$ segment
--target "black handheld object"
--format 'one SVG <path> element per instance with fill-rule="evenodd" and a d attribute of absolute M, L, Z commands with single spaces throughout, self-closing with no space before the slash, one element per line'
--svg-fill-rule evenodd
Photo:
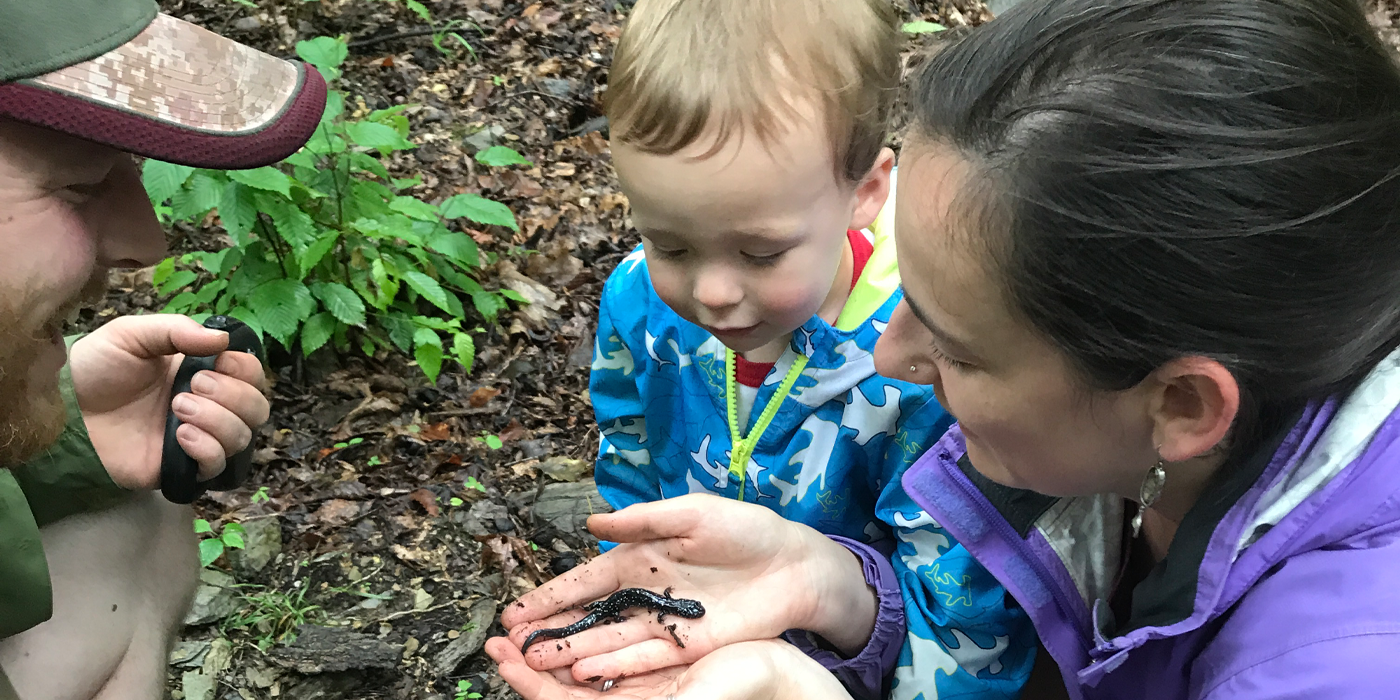
<path fill-rule="evenodd" d="M 163 496 L 172 503 L 190 504 L 207 490 L 221 491 L 236 488 L 245 482 L 250 473 L 253 448 L 252 443 L 243 451 L 228 458 L 223 472 L 215 478 L 202 482 L 198 481 L 198 463 L 185 452 L 178 442 L 176 432 L 182 422 L 171 410 L 167 416 L 161 467 L 161 488 Z M 216 314 L 202 324 L 207 328 L 226 331 L 229 335 L 229 351 L 248 352 L 263 361 L 263 348 L 255 332 L 239 320 Z M 181 364 L 174 380 L 171 397 L 191 391 L 190 383 L 194 375 L 201 371 L 214 369 L 217 356 L 187 356 Z"/>

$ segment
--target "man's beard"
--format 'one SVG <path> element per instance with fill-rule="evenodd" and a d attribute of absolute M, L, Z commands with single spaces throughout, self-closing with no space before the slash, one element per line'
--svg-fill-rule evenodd
<path fill-rule="evenodd" d="M 12 468 L 35 456 L 53 444 L 62 433 L 66 422 L 66 409 L 56 381 L 41 391 L 30 386 L 32 367 L 53 341 L 48 333 L 53 323 L 36 330 L 23 330 L 22 311 L 25 304 L 13 309 L 0 298 L 0 469 Z M 106 270 L 98 270 L 75 299 L 69 302 L 55 317 L 54 322 L 61 323 L 82 305 L 102 298 L 106 288 Z"/>

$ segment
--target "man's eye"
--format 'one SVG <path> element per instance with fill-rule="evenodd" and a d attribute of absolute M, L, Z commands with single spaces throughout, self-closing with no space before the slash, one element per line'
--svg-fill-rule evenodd
<path fill-rule="evenodd" d="M 79 206 L 91 200 L 98 195 L 105 182 L 94 184 L 74 184 L 53 191 L 53 196 L 73 206 Z"/>

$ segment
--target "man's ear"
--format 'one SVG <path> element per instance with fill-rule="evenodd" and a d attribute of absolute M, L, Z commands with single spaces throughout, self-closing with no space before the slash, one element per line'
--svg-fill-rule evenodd
<path fill-rule="evenodd" d="M 1160 459 L 1169 462 L 1180 462 L 1205 454 L 1225 439 L 1239 411 L 1240 401 L 1239 385 L 1233 375 L 1219 361 L 1199 356 L 1171 360 L 1154 372 L 1154 394 L 1151 406 L 1154 429 L 1153 437 Z"/>
<path fill-rule="evenodd" d="M 884 206 L 890 194 L 892 174 L 895 163 L 895 157 L 892 149 L 884 148 L 880 152 L 873 166 L 856 186 L 854 191 L 855 205 L 848 229 L 861 230 L 873 224 Z"/>

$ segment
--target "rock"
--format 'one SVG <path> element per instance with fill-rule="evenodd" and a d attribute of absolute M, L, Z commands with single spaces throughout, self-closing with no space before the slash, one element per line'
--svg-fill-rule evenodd
<path fill-rule="evenodd" d="M 424 124 L 431 123 L 442 122 L 450 120 L 450 113 L 432 106 L 427 106 L 422 109 L 421 119 Z"/>
<path fill-rule="evenodd" d="M 245 529 L 245 549 L 226 550 L 226 556 L 234 570 L 246 579 L 259 572 L 282 550 L 282 536 L 280 522 L 275 517 L 253 519 L 242 523 Z"/>
<path fill-rule="evenodd" d="M 567 98 L 575 91 L 575 84 L 572 80 L 553 78 L 547 78 L 539 81 L 544 92 L 559 98 Z"/>
<path fill-rule="evenodd" d="M 557 318 L 562 302 L 555 293 L 541 283 L 520 273 L 512 262 L 504 262 L 499 265 L 499 280 L 503 286 L 515 292 L 525 299 L 526 303 L 519 311 L 518 316 L 526 321 L 528 325 L 537 330 L 544 330 L 549 326 L 550 322 Z"/>
<path fill-rule="evenodd" d="M 589 461 L 560 456 L 556 456 L 543 461 L 536 466 L 540 471 L 557 481 L 570 482 L 578 481 L 593 464 Z"/>
<path fill-rule="evenodd" d="M 173 666 L 188 668 L 202 668 L 204 659 L 210 648 L 210 641 L 181 641 L 175 645 L 169 656 L 168 663 Z"/>
<path fill-rule="evenodd" d="M 254 687 L 260 689 L 264 689 L 272 687 L 281 676 L 282 672 L 273 668 L 261 665 L 250 665 L 244 671 L 245 679 Z"/>
<path fill-rule="evenodd" d="M 436 655 L 432 662 L 432 669 L 439 678 L 453 676 L 463 661 L 481 650 L 488 635 L 489 630 L 496 617 L 497 610 L 495 600 L 486 596 L 473 604 L 468 615 L 469 620 L 466 628 L 459 637 L 453 640 Z"/>
<path fill-rule="evenodd" d="M 262 20 L 255 16 L 241 18 L 234 22 L 232 26 L 234 30 L 248 32 L 260 30 L 263 26 Z"/>
<path fill-rule="evenodd" d="M 402 647 L 385 643 L 371 636 L 345 628 L 331 628 L 312 625 L 303 625 L 297 629 L 297 640 L 290 645 L 274 649 L 269 655 L 273 662 L 304 674 L 316 674 L 341 671 L 372 669 L 395 669 L 402 655 Z"/>
<path fill-rule="evenodd" d="M 233 657 L 233 646 L 228 639 L 221 637 L 211 642 L 208 652 L 205 656 L 202 666 L 203 673 L 211 679 L 215 679 L 232 665 Z"/>
<path fill-rule="evenodd" d="M 577 554 L 573 552 L 566 552 L 553 557 L 550 562 L 550 570 L 555 576 L 559 576 L 578 566 L 580 562 Z"/>
<path fill-rule="evenodd" d="M 498 518 L 508 518 L 509 513 L 505 506 L 488 500 L 480 500 L 473 503 L 469 511 L 460 523 L 467 534 L 475 536 L 482 536 L 494 534 L 492 530 L 486 526 L 486 522 L 494 524 Z"/>
<path fill-rule="evenodd" d="M 215 685 L 215 678 L 200 671 L 187 671 L 182 675 L 181 688 L 186 700 L 213 700 Z"/>
<path fill-rule="evenodd" d="M 595 482 L 591 478 L 572 483 L 559 483 L 546 485 L 541 489 L 533 510 L 534 520 L 547 522 L 561 532 L 570 533 L 584 532 L 586 519 L 593 514 L 612 512 L 611 508 L 598 492 Z"/>
<path fill-rule="evenodd" d="M 473 153 L 479 151 L 483 150 L 499 143 L 505 135 L 506 131 L 503 126 L 495 125 L 490 125 L 465 138 L 464 143 Z"/>
<path fill-rule="evenodd" d="M 219 570 L 206 568 L 201 571 L 199 586 L 196 593 L 194 602 L 184 621 L 184 625 L 195 626 L 207 624 L 218 621 L 239 610 L 240 604 L 235 593 L 235 581 L 233 577 Z"/>

